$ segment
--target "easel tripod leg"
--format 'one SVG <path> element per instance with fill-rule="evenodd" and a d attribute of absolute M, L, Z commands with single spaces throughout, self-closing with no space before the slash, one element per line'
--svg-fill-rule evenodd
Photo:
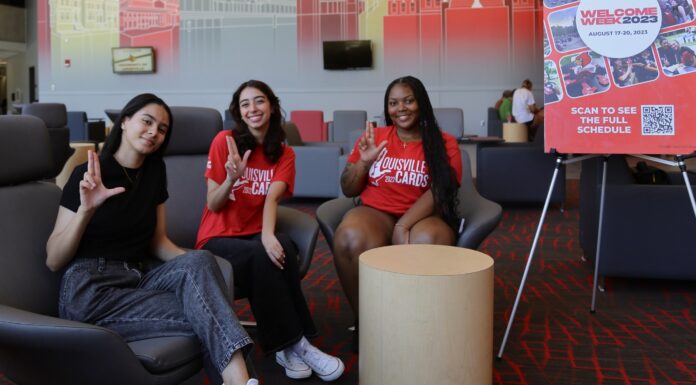
<path fill-rule="evenodd" d="M 507 325 L 501 345 L 498 353 L 497 358 L 501 360 L 509 334 L 521 296 L 533 258 L 539 237 L 541 232 L 553 191 L 559 170 L 562 164 L 562 156 L 558 156 L 557 158 L 555 167 L 546 198 L 541 216 L 532 244 L 530 252 L 522 278 Z"/>
<path fill-rule="evenodd" d="M 678 165 L 680 169 L 685 182 L 685 183 L 695 217 L 696 215 L 696 202 L 694 199 L 694 195 L 692 190 L 690 181 L 688 175 L 685 162 L 684 163 L 685 157 L 683 156 L 677 156 L 676 159 Z M 694 157 L 693 156 L 688 157 Z"/>
<path fill-rule="evenodd" d="M 598 281 L 598 270 L 600 257 L 602 230 L 603 226 L 606 180 L 608 160 L 607 155 L 603 159 L 602 180 L 601 184 L 599 216 L 597 235 L 597 239 L 595 260 L 595 264 L 593 280 L 591 307 L 590 309 L 591 313 L 595 313 L 596 296 Z"/>

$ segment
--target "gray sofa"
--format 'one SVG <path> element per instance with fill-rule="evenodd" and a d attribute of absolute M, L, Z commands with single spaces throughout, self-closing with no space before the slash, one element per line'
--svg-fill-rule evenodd
<path fill-rule="evenodd" d="M 67 125 L 67 111 L 65 105 L 60 103 L 32 103 L 23 106 L 22 111 L 22 115 L 29 115 L 37 117 L 43 121 L 48 130 L 51 143 L 50 150 L 53 160 L 53 167 L 51 171 L 47 173 L 46 178 L 54 178 L 60 173 L 68 159 L 76 151 L 70 147 L 70 131 Z"/>
<path fill-rule="evenodd" d="M 296 173 L 294 197 L 310 197 L 333 198 L 339 196 L 339 158 L 342 153 L 342 144 L 326 142 L 304 142 L 300 136 L 297 126 L 292 121 L 287 121 L 283 127 L 287 136 L 287 142 L 293 149 L 296 155 Z"/>
<path fill-rule="evenodd" d="M 696 234 L 696 219 L 690 203 L 681 173 L 669 173 L 670 184 L 660 185 L 637 184 L 624 155 L 614 155 L 608 158 L 604 210 L 603 232 L 601 239 L 600 260 L 598 272 L 600 276 L 671 279 L 696 279 L 695 243 L 692 237 Z M 596 251 L 602 169 L 602 157 L 583 160 L 580 181 L 580 209 L 579 240 L 585 256 L 594 261 Z M 692 173 L 691 178 L 692 188 L 696 188 L 696 179 Z"/>
<path fill-rule="evenodd" d="M 500 203 L 544 203 L 547 195 L 556 162 L 556 156 L 544 152 L 543 133 L 543 127 L 539 127 L 534 142 L 524 143 L 510 143 L 480 144 L 477 151 L 477 187 L 482 196 Z M 565 166 L 562 165 L 557 178 L 551 199 L 552 203 L 564 204 L 565 199 L 565 181 L 566 175 Z"/>

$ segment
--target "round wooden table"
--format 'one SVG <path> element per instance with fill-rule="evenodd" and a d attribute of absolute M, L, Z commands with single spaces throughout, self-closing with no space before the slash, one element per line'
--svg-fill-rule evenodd
<path fill-rule="evenodd" d="M 493 334 L 493 259 L 479 251 L 449 246 L 427 245 L 398 245 L 376 248 L 363 253 L 359 258 L 359 333 L 359 381 L 361 385 L 424 384 L 451 384 L 488 385 L 492 384 Z"/>
<path fill-rule="evenodd" d="M 507 142 L 528 142 L 528 128 L 526 124 L 518 123 L 503 123 L 503 139 Z"/>

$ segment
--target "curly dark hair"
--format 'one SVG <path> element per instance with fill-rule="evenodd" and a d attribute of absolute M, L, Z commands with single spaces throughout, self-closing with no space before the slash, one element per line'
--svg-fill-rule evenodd
<path fill-rule="evenodd" d="M 121 143 L 123 131 L 122 125 L 126 118 L 130 118 L 136 113 L 149 104 L 156 104 L 162 106 L 168 114 L 169 120 L 169 127 L 166 133 L 164 141 L 158 149 L 151 155 L 157 158 L 162 158 L 171 137 L 173 128 L 173 118 L 172 113 L 169 107 L 162 99 L 151 93 L 144 93 L 133 97 L 123 108 L 113 125 L 109 135 L 105 141 L 104 147 L 101 153 L 104 156 L 112 156 L 118 149 Z"/>
<path fill-rule="evenodd" d="M 387 126 L 394 124 L 389 116 L 388 105 L 390 91 L 397 84 L 405 85 L 411 89 L 418 103 L 419 115 L 419 123 L 426 162 L 431 180 L 431 187 L 433 194 L 436 213 L 452 228 L 457 232 L 458 220 L 457 210 L 458 202 L 458 183 L 455 172 L 450 165 L 441 130 L 435 118 L 434 112 L 427 92 L 422 82 L 413 76 L 406 76 L 393 80 L 387 88 L 384 98 L 384 114 Z"/>
<path fill-rule="evenodd" d="M 258 90 L 264 94 L 271 105 L 271 115 L 268 130 L 264 139 L 263 146 L 263 150 L 265 155 L 272 163 L 276 163 L 279 159 L 283 152 L 282 145 L 284 143 L 286 136 L 282 126 L 283 117 L 279 99 L 267 84 L 258 80 L 248 80 L 240 85 L 234 93 L 229 108 L 229 110 L 237 126 L 233 130 L 233 135 L 237 145 L 239 153 L 243 154 L 248 150 L 254 150 L 257 145 L 256 140 L 250 131 L 247 125 L 242 118 L 239 104 L 242 91 L 246 88 L 253 88 Z"/>

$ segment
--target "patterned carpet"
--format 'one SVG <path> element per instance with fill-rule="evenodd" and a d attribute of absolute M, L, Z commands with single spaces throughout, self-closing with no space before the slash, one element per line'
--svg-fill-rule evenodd
<path fill-rule="evenodd" d="M 593 264 L 581 260 L 582 253 L 578 245 L 577 183 L 569 185 L 569 200 L 563 213 L 556 206 L 549 209 L 543 231 L 505 352 L 502 359 L 494 362 L 493 385 L 584 385 L 588 384 L 617 385 L 679 385 L 696 384 L 696 282 L 606 279 L 606 292 L 598 294 L 596 314 L 589 313 Z M 323 349 L 342 358 L 346 366 L 346 372 L 335 384 L 358 384 L 358 356 L 351 353 L 352 332 L 348 330 L 353 320 L 336 277 L 330 251 L 322 236 L 318 243 L 311 269 L 302 284 L 321 336 L 312 341 Z M 479 249 L 495 258 L 494 354 L 498 352 L 541 211 L 539 207 L 505 207 L 503 221 Z M 323 384 L 315 375 L 308 380 L 296 381 L 287 379 L 272 357 L 266 357 L 256 348 L 253 361 L 263 384 Z M 290 204 L 312 214 L 320 201 L 302 200 Z M 248 305 L 239 300 L 236 306 L 241 319 L 250 317 Z M 208 383 L 202 375 L 185 383 L 189 385 Z M 9 381 L 0 375 L 0 385 L 12 385 Z"/>

